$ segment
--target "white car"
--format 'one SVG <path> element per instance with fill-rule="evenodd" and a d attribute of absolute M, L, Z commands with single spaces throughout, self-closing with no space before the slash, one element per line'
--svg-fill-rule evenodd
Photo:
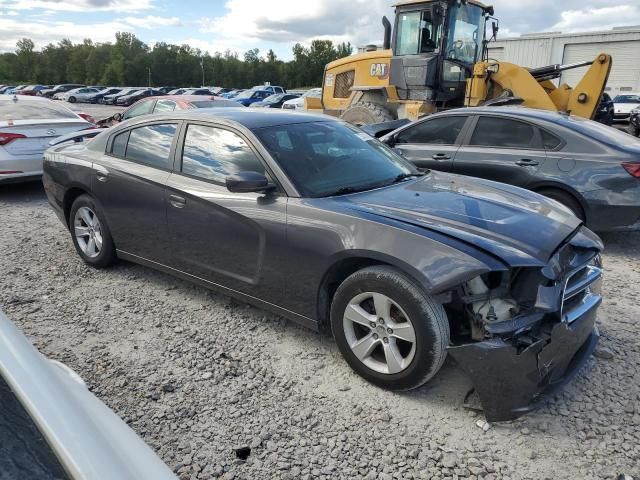
<path fill-rule="evenodd" d="M 90 87 L 84 87 L 71 90 L 60 95 L 60 99 L 73 103 L 79 102 L 84 103 L 89 102 L 91 97 L 100 92 L 100 90 L 96 88 Z"/>
<path fill-rule="evenodd" d="M 640 107 L 640 93 L 636 92 L 637 93 L 627 93 L 618 95 L 613 99 L 614 105 L 614 122 L 628 122 L 629 120 L 630 114 L 633 109 Z"/>
<path fill-rule="evenodd" d="M 300 111 L 304 111 L 304 99 L 307 97 L 316 98 L 320 98 L 322 93 L 322 88 L 313 88 L 308 90 L 301 96 L 295 99 L 289 100 L 283 103 L 282 109 L 286 109 Z"/>
<path fill-rule="evenodd" d="M 43 152 L 48 148 L 51 140 L 57 137 L 81 130 L 91 128 L 93 124 L 90 117 L 85 115 L 89 120 L 65 107 L 46 98 L 26 96 L 4 96 L 0 97 L 0 184 L 37 178 L 42 175 Z"/>

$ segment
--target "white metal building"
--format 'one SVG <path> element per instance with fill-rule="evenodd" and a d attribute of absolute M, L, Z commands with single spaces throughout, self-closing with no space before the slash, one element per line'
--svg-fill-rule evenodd
<path fill-rule="evenodd" d="M 490 58 L 509 62 L 532 68 L 555 64 L 567 64 L 594 59 L 600 53 L 612 54 L 613 64 L 606 90 L 612 95 L 624 92 L 640 92 L 640 26 L 636 27 L 622 27 L 604 31 L 564 34 L 560 32 L 525 34 L 519 37 L 500 39 L 489 44 L 489 54 Z M 560 82 L 575 86 L 588 67 L 584 67 L 563 72 Z"/>

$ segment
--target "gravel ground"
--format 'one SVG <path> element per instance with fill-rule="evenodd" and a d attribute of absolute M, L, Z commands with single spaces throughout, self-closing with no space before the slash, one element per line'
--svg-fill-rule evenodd
<path fill-rule="evenodd" d="M 604 302 L 598 314 L 602 345 L 579 377 L 542 409 L 516 421 L 492 425 L 487 431 L 477 426 L 483 417 L 460 406 L 469 383 L 451 359 L 430 384 L 414 392 L 397 394 L 376 389 L 352 373 L 329 338 L 297 326 L 281 318 L 153 270 L 122 262 L 112 269 L 100 271 L 85 266 L 75 252 L 69 235 L 49 208 L 39 184 L 0 186 L 0 305 L 44 353 L 73 367 L 87 382 L 93 392 L 130 424 L 181 478 L 267 479 L 274 478 L 380 478 L 588 479 L 640 474 L 640 351 L 637 290 L 640 279 L 640 233 L 606 235 Z M 237 457 L 250 451 L 246 461 Z"/>
<path fill-rule="evenodd" d="M 83 112 L 93 116 L 97 121 L 111 116 L 118 112 L 124 111 L 127 107 L 109 105 L 82 103 L 74 103 L 74 104 L 67 102 L 61 101 L 59 102 L 74 111 L 79 112 Z"/>

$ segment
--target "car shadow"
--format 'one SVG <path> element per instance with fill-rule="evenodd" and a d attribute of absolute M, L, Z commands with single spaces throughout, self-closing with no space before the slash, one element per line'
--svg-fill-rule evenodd
<path fill-rule="evenodd" d="M 607 254 L 622 255 L 628 257 L 632 260 L 640 260 L 640 251 L 637 247 L 640 243 L 640 231 L 629 231 L 625 232 L 604 232 L 599 234 L 605 245 L 605 251 Z"/>
<path fill-rule="evenodd" d="M 8 204 L 15 205 L 30 203 L 34 201 L 41 201 L 46 200 L 46 196 L 42 182 L 40 179 L 33 181 L 0 185 L 0 202 Z"/>

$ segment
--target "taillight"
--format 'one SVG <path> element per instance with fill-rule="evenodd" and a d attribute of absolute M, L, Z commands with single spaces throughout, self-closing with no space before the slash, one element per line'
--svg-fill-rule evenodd
<path fill-rule="evenodd" d="M 76 114 L 81 117 L 88 122 L 95 124 L 96 122 L 95 118 L 88 114 L 83 112 L 80 112 Z"/>
<path fill-rule="evenodd" d="M 26 138 L 26 136 L 22 134 L 12 133 L 4 133 L 0 132 L 0 145 L 4 146 L 5 145 L 6 145 L 14 140 L 21 138 Z"/>
<path fill-rule="evenodd" d="M 631 175 L 636 178 L 640 178 L 640 162 L 624 162 L 623 164 L 622 162 L 622 167 Z"/>

